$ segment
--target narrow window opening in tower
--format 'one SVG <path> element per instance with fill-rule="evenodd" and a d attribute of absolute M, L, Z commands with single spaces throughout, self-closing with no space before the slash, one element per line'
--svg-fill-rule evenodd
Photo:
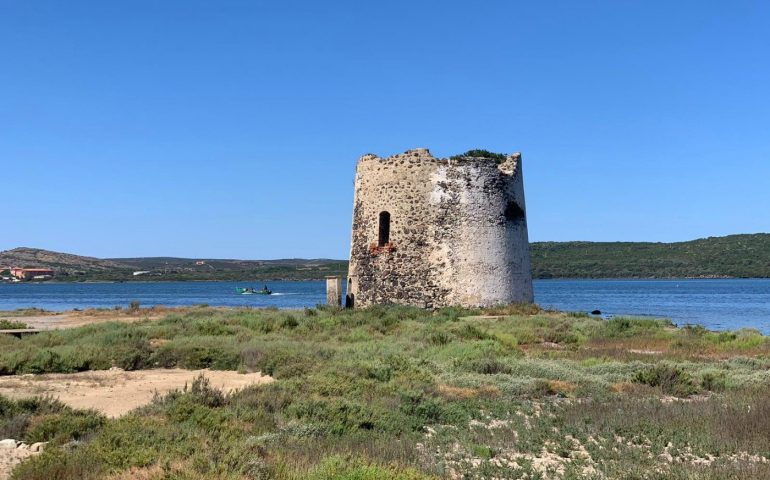
<path fill-rule="evenodd" d="M 504 213 L 506 220 L 511 222 L 518 223 L 524 221 L 525 215 L 524 211 L 517 203 L 512 201 L 507 205 Z"/>
<path fill-rule="evenodd" d="M 379 214 L 379 225 L 378 246 L 382 247 L 389 243 L 390 227 L 390 212 L 384 211 Z"/>

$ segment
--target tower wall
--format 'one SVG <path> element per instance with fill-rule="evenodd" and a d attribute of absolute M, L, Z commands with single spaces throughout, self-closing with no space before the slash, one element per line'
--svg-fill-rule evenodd
<path fill-rule="evenodd" d="M 520 155 L 514 154 L 498 165 L 494 160 L 470 157 L 454 160 L 434 158 L 426 149 L 418 149 L 383 159 L 374 155 L 364 155 L 357 163 L 348 293 L 355 306 L 395 303 L 430 308 L 452 305 L 477 306 L 533 301 L 522 174 Z M 382 244 L 380 215 L 387 211 L 390 220 L 388 243 Z"/>

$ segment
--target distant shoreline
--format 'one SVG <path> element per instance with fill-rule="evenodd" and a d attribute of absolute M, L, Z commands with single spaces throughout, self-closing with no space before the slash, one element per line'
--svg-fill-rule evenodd
<path fill-rule="evenodd" d="M 530 242 L 531 270 L 533 279 L 689 279 L 770 278 L 770 233 L 756 233 L 704 238 L 685 242 L 664 243 L 648 242 Z M 22 247 L 0 253 L 0 274 L 10 278 L 10 267 L 44 267 L 54 271 L 54 281 L 65 283 L 85 281 L 90 282 L 286 281 L 322 280 L 329 275 L 347 276 L 348 260 L 320 259 L 240 260 L 236 259 L 202 259 L 167 257 L 152 257 L 100 259 L 38 249 Z"/>
<path fill-rule="evenodd" d="M 325 278 L 293 279 L 289 278 L 251 279 L 158 279 L 136 280 L 102 280 L 68 281 L 57 280 L 12 282 L 2 281 L 0 285 L 27 285 L 31 284 L 38 285 L 50 284 L 55 285 L 80 284 L 119 284 L 123 283 L 130 284 L 171 283 L 233 283 L 238 282 L 242 283 L 285 282 L 323 282 Z M 756 280 L 769 279 L 770 277 L 747 277 L 725 276 L 674 276 L 670 277 L 561 277 L 541 278 L 533 277 L 533 281 L 642 281 L 659 280 L 663 281 L 688 280 Z M 345 274 L 340 277 L 346 278 Z"/>

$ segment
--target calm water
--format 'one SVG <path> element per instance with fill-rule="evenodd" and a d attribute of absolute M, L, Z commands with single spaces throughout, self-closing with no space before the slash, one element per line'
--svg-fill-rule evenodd
<path fill-rule="evenodd" d="M 589 311 L 597 309 L 608 315 L 640 315 L 671 318 L 676 324 L 697 323 L 712 329 L 728 329 L 752 327 L 770 335 L 770 279 L 683 280 L 547 280 L 535 281 L 536 302 L 542 306 L 571 311 Z M 293 308 L 316 305 L 325 301 L 325 284 L 321 281 L 309 282 L 267 282 L 275 294 L 268 296 L 235 294 L 235 286 L 253 286 L 261 289 L 262 283 L 234 282 L 169 282 L 147 283 L 59 284 L 0 284 L 0 310 L 34 307 L 57 311 L 79 308 L 125 306 L 132 300 L 137 300 L 144 306 L 158 305 L 179 306 L 205 303 L 214 306 L 241 306 Z"/>

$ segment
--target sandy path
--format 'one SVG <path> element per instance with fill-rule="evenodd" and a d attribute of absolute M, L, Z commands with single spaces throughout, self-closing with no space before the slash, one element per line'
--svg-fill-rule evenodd
<path fill-rule="evenodd" d="M 0 320 L 6 319 L 10 321 L 15 321 L 24 323 L 33 329 L 47 330 L 71 328 L 94 324 L 110 322 L 134 322 L 144 320 L 155 320 L 163 317 L 163 314 L 156 314 L 150 313 L 134 315 L 124 315 L 108 313 L 90 314 L 78 312 L 65 312 L 58 313 L 23 316 L 5 316 L 0 312 Z"/>
<path fill-rule="evenodd" d="M 117 417 L 151 401 L 155 392 L 164 393 L 191 383 L 200 374 L 204 374 L 214 387 L 228 392 L 251 385 L 271 382 L 273 378 L 257 373 L 241 374 L 231 371 L 163 369 L 124 371 L 117 368 L 105 371 L 93 371 L 70 374 L 27 375 L 0 377 L 0 394 L 15 399 L 39 395 L 52 395 L 73 408 L 95 409 L 110 417 Z"/>

